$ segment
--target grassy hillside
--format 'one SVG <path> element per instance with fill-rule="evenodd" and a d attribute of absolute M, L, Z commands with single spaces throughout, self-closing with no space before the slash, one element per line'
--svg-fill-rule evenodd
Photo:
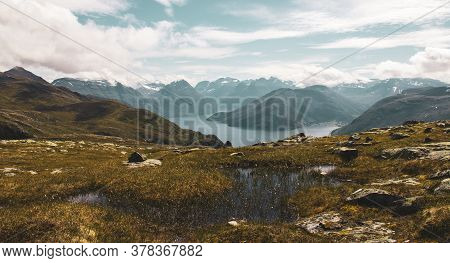
<path fill-rule="evenodd" d="M 431 121 L 450 119 L 450 98 L 449 87 L 441 87 L 437 88 L 423 88 L 406 90 L 402 94 L 389 97 L 378 102 L 348 125 L 333 132 L 333 134 L 350 134 L 355 132 L 364 131 L 374 128 L 385 127 L 399 125 L 408 120 Z"/>
<path fill-rule="evenodd" d="M 155 143 L 189 145 L 193 144 L 213 146 L 223 144 L 214 136 L 208 136 L 180 128 L 176 125 L 150 112 L 143 110 L 138 110 L 117 102 L 86 97 L 62 87 L 22 78 L 11 77 L 5 74 L 0 74 L 0 139 L 12 139 L 34 137 L 59 137 L 63 135 L 70 135 L 91 134 L 120 137 L 130 139 L 146 140 Z"/>
<path fill-rule="evenodd" d="M 350 163 L 341 160 L 335 152 L 337 145 L 348 141 L 348 137 L 328 137 L 296 142 L 288 140 L 265 146 L 215 149 L 210 148 L 196 149 L 182 147 L 175 149 L 166 146 L 150 145 L 140 146 L 112 138 L 60 140 L 56 141 L 39 140 L 1 141 L 0 148 L 0 242 L 128 242 L 366 242 L 436 242 L 448 240 L 450 236 L 450 211 L 449 192 L 436 192 L 437 187 L 447 178 L 430 178 L 437 172 L 449 169 L 449 148 L 437 150 L 443 158 L 382 159 L 379 155 L 386 149 L 409 147 L 424 147 L 432 150 L 433 144 L 423 144 L 426 137 L 443 146 L 449 143 L 445 128 L 435 123 L 422 123 L 407 127 L 361 133 L 362 140 L 370 136 L 373 140 L 371 144 L 358 143 L 353 146 L 359 151 L 359 157 Z M 293 221 L 258 222 L 250 220 L 229 225 L 230 218 L 203 222 L 202 216 L 216 215 L 227 203 L 227 194 L 236 184 L 236 178 L 226 173 L 231 169 L 244 169 L 255 168 L 273 170 L 289 169 L 290 173 L 302 171 L 306 167 L 325 164 L 337 166 L 328 174 L 317 173 L 310 175 L 320 181 L 334 178 L 340 184 L 332 185 L 315 185 L 299 190 L 287 200 L 296 215 Z M 402 216 L 386 206 L 366 206 L 346 201 L 357 189 L 377 188 L 405 198 L 421 197 L 418 209 Z M 326 213 L 339 215 L 346 219 L 338 224 L 323 223 L 321 227 L 331 234 L 309 233 L 298 224 L 309 218 Z M 162 162 L 162 166 L 131 168 L 125 163 L 129 154 L 135 150 Z M 400 141 L 391 139 L 390 134 L 399 131 L 407 133 L 411 136 Z M 77 201 L 76 196 L 90 194 L 93 198 Z M 265 201 L 268 193 L 264 192 L 261 198 Z M 371 223 L 372 229 L 363 228 Z M 96 201 L 97 194 L 103 198 Z M 349 221 L 355 223 L 348 228 Z M 424 133 L 430 127 L 432 132 Z M 243 154 L 233 156 L 238 151 Z"/>

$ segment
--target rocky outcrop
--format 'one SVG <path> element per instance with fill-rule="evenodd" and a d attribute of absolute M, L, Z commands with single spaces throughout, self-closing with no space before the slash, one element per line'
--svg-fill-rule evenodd
<path fill-rule="evenodd" d="M 346 201 L 357 204 L 366 206 L 377 207 L 382 207 L 380 208 L 394 206 L 396 201 L 403 199 L 402 197 L 395 195 L 383 190 L 377 189 L 360 189 L 350 195 L 346 200 Z"/>
<path fill-rule="evenodd" d="M 450 142 L 444 142 L 442 143 L 433 143 L 425 144 L 420 147 L 406 147 L 402 148 L 386 149 L 382 151 L 380 157 L 384 159 L 404 159 L 408 160 L 419 159 L 444 160 L 450 160 Z"/>
<path fill-rule="evenodd" d="M 157 167 L 162 165 L 162 162 L 159 160 L 153 159 L 149 159 L 139 163 L 125 163 L 128 167 L 129 168 L 135 168 L 152 167 Z"/>
<path fill-rule="evenodd" d="M 417 212 L 421 209 L 424 203 L 424 198 L 422 197 L 409 197 L 411 198 L 407 198 L 396 201 L 393 203 L 394 207 L 392 208 L 392 212 L 397 215 L 402 216 L 416 213 Z"/>
<path fill-rule="evenodd" d="M 401 148 L 387 149 L 382 151 L 381 157 L 385 159 L 402 159 L 411 160 L 420 158 L 428 155 L 429 154 L 429 150 L 427 148 L 423 147 L 404 147 L 406 148 Z"/>
<path fill-rule="evenodd" d="M 387 227 L 385 223 L 372 221 L 359 222 L 355 222 L 337 212 L 331 211 L 333 212 L 326 212 L 307 218 L 300 219 L 296 225 L 299 227 L 312 234 L 331 238 L 340 242 L 356 242 L 379 243 L 390 243 L 397 242 L 392 237 L 395 232 Z"/>
<path fill-rule="evenodd" d="M 436 193 L 450 193 L 450 177 L 449 179 L 445 179 L 441 181 L 440 185 L 433 191 Z"/>
<path fill-rule="evenodd" d="M 448 242 L 450 239 L 450 205 L 445 205 L 447 206 L 435 207 L 423 211 L 422 216 L 424 221 L 421 232 L 422 235 L 428 237 L 435 239 L 436 238 L 442 242 Z"/>
<path fill-rule="evenodd" d="M 439 179 L 450 178 L 450 169 L 447 169 L 449 170 L 439 171 L 429 176 L 428 175 L 428 179 Z"/>

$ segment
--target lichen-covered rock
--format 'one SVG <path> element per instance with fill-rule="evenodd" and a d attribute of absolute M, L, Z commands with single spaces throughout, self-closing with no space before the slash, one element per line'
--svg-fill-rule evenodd
<path fill-rule="evenodd" d="M 395 185 L 402 184 L 412 186 L 416 186 L 421 184 L 420 182 L 413 178 L 405 178 L 403 179 L 391 179 L 383 181 L 379 181 L 372 183 L 370 185 L 379 186 Z"/>
<path fill-rule="evenodd" d="M 349 202 L 355 203 L 361 205 L 376 207 L 384 208 L 385 207 L 393 206 L 396 201 L 403 199 L 403 198 L 396 195 L 391 194 L 386 191 L 378 189 L 360 189 L 350 195 L 346 200 Z"/>
<path fill-rule="evenodd" d="M 407 198 L 396 201 L 393 204 L 394 206 L 391 211 L 392 211 L 397 215 L 402 216 L 416 213 L 417 212 L 421 209 L 424 203 L 424 198 L 422 197 L 409 197 L 411 198 Z"/>
<path fill-rule="evenodd" d="M 450 193 L 450 178 L 446 179 L 442 180 L 442 181 L 438 187 L 433 191 L 436 193 Z"/>
<path fill-rule="evenodd" d="M 353 133 L 353 135 L 349 137 L 349 141 L 359 141 L 361 139 L 360 135 L 355 133 L 354 135 Z"/>
<path fill-rule="evenodd" d="M 424 221 L 421 232 L 422 235 L 430 238 L 435 239 L 441 242 L 448 242 L 450 239 L 450 205 L 445 205 L 447 206 L 435 207 L 426 210 L 422 212 L 422 217 Z"/>
<path fill-rule="evenodd" d="M 149 159 L 142 162 L 132 163 L 124 163 L 130 168 L 134 168 L 151 167 L 155 167 L 163 165 L 161 164 L 163 163 L 159 160 L 153 159 Z"/>
<path fill-rule="evenodd" d="M 450 169 L 447 170 L 439 171 L 433 174 L 428 176 L 428 179 L 439 179 L 450 178 Z"/>
<path fill-rule="evenodd" d="M 385 159 L 402 159 L 411 160 L 416 159 L 427 156 L 430 152 L 429 148 L 423 147 L 404 147 L 406 148 L 401 148 L 387 149 L 383 150 L 381 154 L 381 157 Z"/>
<path fill-rule="evenodd" d="M 396 242 L 391 237 L 395 232 L 385 226 L 385 223 L 372 221 L 367 221 L 360 223 L 355 222 L 336 212 L 332 211 L 330 212 L 326 212 L 306 218 L 301 219 L 295 224 L 311 234 L 329 237 L 340 242 L 360 242 L 377 243 Z"/>

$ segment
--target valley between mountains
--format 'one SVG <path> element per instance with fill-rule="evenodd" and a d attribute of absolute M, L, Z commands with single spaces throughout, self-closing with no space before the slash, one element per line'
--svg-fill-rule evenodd
<path fill-rule="evenodd" d="M 136 89 L 116 83 L 61 79 L 51 84 L 21 67 L 0 74 L 0 242 L 294 242 L 448 242 L 450 235 L 450 139 L 449 85 L 433 80 L 399 79 L 334 87 L 314 86 L 301 89 L 290 83 L 273 78 L 243 81 L 226 78 L 213 82 L 201 82 L 195 88 L 183 80 L 168 85 L 146 84 Z M 252 129 L 263 129 L 284 126 L 297 129 L 299 122 L 274 118 L 269 110 L 274 98 L 285 97 L 311 98 L 312 102 L 302 124 L 339 123 L 341 127 L 328 136 L 314 137 L 301 133 L 274 141 L 262 141 L 254 145 L 236 148 L 216 136 L 184 129 L 166 119 L 161 111 L 149 111 L 134 102 L 137 96 L 148 103 L 159 99 L 170 100 L 171 96 L 188 98 L 194 104 L 209 93 L 216 97 L 229 96 L 249 97 L 253 88 L 263 93 L 225 112 L 210 114 L 211 121 Z M 260 114 L 268 114 L 273 123 L 258 122 Z M 252 111 L 244 110 L 255 105 Z"/>

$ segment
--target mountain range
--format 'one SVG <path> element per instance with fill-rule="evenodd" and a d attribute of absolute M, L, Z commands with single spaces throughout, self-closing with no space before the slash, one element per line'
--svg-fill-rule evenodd
<path fill-rule="evenodd" d="M 315 86 L 304 88 L 297 88 L 293 82 L 285 81 L 272 77 L 241 81 L 233 78 L 221 78 L 213 82 L 206 81 L 200 82 L 194 87 L 184 80 L 176 81 L 169 84 L 157 83 L 144 84 L 134 88 L 126 86 L 118 82 L 111 82 L 104 80 L 84 80 L 68 78 L 57 79 L 50 84 L 40 77 L 20 67 L 16 67 L 1 74 L 3 81 L 9 80 L 22 81 L 26 79 L 31 86 L 42 85 L 48 87 L 65 87 L 65 92 L 71 91 L 83 97 L 82 102 L 94 102 L 105 111 L 109 108 L 133 107 L 146 110 L 166 118 L 205 115 L 212 121 L 224 123 L 230 126 L 251 129 L 294 129 L 304 125 L 311 125 L 331 122 L 348 126 L 336 131 L 335 134 L 346 133 L 388 125 L 397 125 L 408 119 L 433 120 L 437 118 L 449 118 L 445 107 L 448 96 L 442 92 L 430 97 L 424 90 L 433 87 L 445 87 L 449 85 L 437 80 L 420 78 L 408 79 L 397 78 L 345 84 L 330 88 L 323 86 Z M 202 112 L 198 106 L 199 100 L 235 98 L 240 102 L 229 108 L 220 108 L 208 113 Z M 287 101 L 293 98 L 298 102 L 308 101 L 308 108 L 302 108 L 306 104 L 298 103 L 293 107 L 286 104 L 280 108 L 280 101 Z M 274 107 L 297 117 L 288 119 L 280 116 Z M 4 124 L 6 113 L 2 113 Z M 79 115 L 89 115 L 86 111 Z M 106 131 L 100 133 L 115 134 Z M 14 126 L 10 121 L 9 126 Z M 66 100 L 65 105 L 70 104 Z M 107 102 L 103 99 L 112 100 Z M 302 118 L 298 117 L 299 112 Z"/>
<path fill-rule="evenodd" d="M 217 98 L 235 97 L 240 98 L 250 98 L 255 99 L 263 96 L 273 91 L 280 89 L 291 88 L 295 88 L 294 82 L 284 81 L 277 78 L 272 77 L 268 79 L 263 78 L 252 80 L 248 80 L 240 81 L 236 79 L 230 78 L 221 78 L 213 82 L 205 81 L 198 83 L 195 89 L 205 96 Z"/>
<path fill-rule="evenodd" d="M 79 93 L 83 95 L 106 99 L 117 100 L 115 101 L 121 102 L 133 107 L 137 107 L 139 99 L 144 97 L 139 91 L 130 87 L 125 86 L 118 82 L 114 83 L 104 80 L 84 80 L 69 78 L 60 78 L 62 79 L 57 79 L 52 82 L 53 85 L 60 86 L 64 87 L 72 91 Z"/>
<path fill-rule="evenodd" d="M 417 88 L 432 87 L 442 87 L 447 85 L 447 84 L 437 80 L 421 78 L 390 78 L 392 79 L 380 80 L 374 80 L 367 82 L 344 84 L 339 85 L 333 88 L 337 93 L 363 105 L 367 109 L 375 103 L 382 99 L 392 96 L 400 94 L 405 90 Z"/>
<path fill-rule="evenodd" d="M 233 127 L 239 127 L 249 129 L 276 130 L 290 130 L 316 124 L 331 123 L 348 123 L 361 114 L 363 110 L 362 106 L 338 94 L 331 89 L 324 86 L 312 86 L 302 89 L 278 89 L 231 112 L 221 112 L 213 115 L 207 120 L 223 123 Z"/>
<path fill-rule="evenodd" d="M 106 100 L 83 95 L 63 87 L 50 84 L 31 73 L 19 68 L 15 68 L 0 75 L 0 139 L 20 139 L 34 137 L 53 137 L 83 135 L 93 135 L 113 136 L 131 139 L 141 139 L 154 143 L 188 145 L 198 145 L 219 146 L 224 144 L 215 135 L 206 135 L 188 130 L 182 129 L 175 124 L 151 112 L 143 110 L 136 111 L 136 109 L 113 100 Z"/>

